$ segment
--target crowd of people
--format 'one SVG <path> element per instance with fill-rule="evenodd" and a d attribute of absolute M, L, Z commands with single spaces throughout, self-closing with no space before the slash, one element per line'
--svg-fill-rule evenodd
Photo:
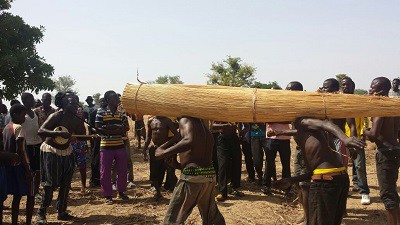
<path fill-rule="evenodd" d="M 400 163 L 399 121 L 396 117 L 349 118 L 326 120 L 311 118 L 299 118 L 290 123 L 235 123 L 220 121 L 207 121 L 191 117 L 171 118 L 154 115 L 145 120 L 143 115 L 127 115 L 120 102 L 120 95 L 113 91 L 107 91 L 99 101 L 99 106 L 95 105 L 91 96 L 87 97 L 85 106 L 80 104 L 78 96 L 72 92 L 58 93 L 54 100 L 55 108 L 51 107 L 52 97 L 49 93 L 42 94 L 42 100 L 35 100 L 31 93 L 22 93 L 21 102 L 12 100 L 10 110 L 1 102 L 0 128 L 3 136 L 0 146 L 0 216 L 3 217 L 3 203 L 8 196 L 12 196 L 12 223 L 17 225 L 21 198 L 26 195 L 26 223 L 31 225 L 35 201 L 39 206 L 36 219 L 37 224 L 47 224 L 46 214 L 53 198 L 53 192 L 58 188 L 57 208 L 58 220 L 75 220 L 67 211 L 68 198 L 74 172 L 77 168 L 80 174 L 82 195 L 88 193 L 91 188 L 100 187 L 105 204 L 113 204 L 113 191 L 117 191 L 117 197 L 123 201 L 128 200 L 129 196 L 125 194 L 126 189 L 135 187 L 133 173 L 132 152 L 128 135 L 129 128 L 128 117 L 135 121 L 134 129 L 137 140 L 137 149 L 141 149 L 143 137 L 143 159 L 150 164 L 150 180 L 155 202 L 162 198 L 162 187 L 173 192 L 163 224 L 182 224 L 188 217 L 194 207 L 198 206 L 204 224 L 225 224 L 224 218 L 218 209 L 216 201 L 224 201 L 231 196 L 244 197 L 241 191 L 242 153 L 246 164 L 247 180 L 256 184 L 264 194 L 269 195 L 278 188 L 289 196 L 293 185 L 297 186 L 299 200 L 304 209 L 303 224 L 340 224 L 345 213 L 350 183 L 347 172 L 349 164 L 353 166 L 352 190 L 361 193 L 360 204 L 367 205 L 371 203 L 366 169 L 365 140 L 376 143 L 376 166 L 381 198 L 387 212 L 387 219 L 390 224 L 400 224 L 399 198 L 396 188 Z M 378 77 L 372 81 L 369 94 L 400 98 L 399 79 L 390 80 L 384 77 Z M 346 77 L 339 81 L 333 78 L 325 80 L 319 91 L 340 94 L 354 94 L 355 84 L 351 78 Z M 287 91 L 304 91 L 301 82 L 293 81 L 286 86 Z M 282 166 L 282 179 L 278 180 L 275 162 L 278 152 Z M 296 143 L 293 174 L 291 170 L 291 136 Z M 87 157 L 91 157 L 89 188 L 86 179 Z M 181 170 L 179 180 L 175 170 Z"/>

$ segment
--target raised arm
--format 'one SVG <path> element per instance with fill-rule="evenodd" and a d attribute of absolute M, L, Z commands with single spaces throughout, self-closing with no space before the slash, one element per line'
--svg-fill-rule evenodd
<path fill-rule="evenodd" d="M 304 119 L 297 120 L 296 123 L 296 127 L 301 126 L 307 129 L 319 130 L 323 130 L 332 134 L 338 138 L 348 147 L 361 148 L 365 147 L 365 143 L 359 139 L 352 137 L 351 138 L 347 137 L 341 129 L 337 126 L 331 122 L 327 120 L 323 120 L 308 118 L 302 118 Z"/>
<path fill-rule="evenodd" d="M 193 127 L 189 120 L 185 118 L 183 118 L 179 121 L 180 123 L 180 132 L 182 137 L 180 141 L 177 144 L 166 149 L 165 150 L 160 148 L 156 150 L 156 155 L 155 155 L 157 159 L 162 159 L 170 157 L 176 154 L 190 150 L 193 142 Z"/>

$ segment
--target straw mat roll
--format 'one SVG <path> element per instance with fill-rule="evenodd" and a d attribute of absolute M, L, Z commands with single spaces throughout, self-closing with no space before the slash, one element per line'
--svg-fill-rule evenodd
<path fill-rule="evenodd" d="M 383 117 L 390 116 L 400 116 L 400 99 L 394 99 L 386 97 L 350 95 L 342 94 L 329 94 L 313 92 L 305 92 L 227 87 L 225 86 L 202 85 L 177 85 L 143 84 L 140 85 L 127 83 L 123 93 L 122 102 L 123 106 L 129 114 L 168 116 L 171 117 L 190 116 L 208 120 L 232 122 L 276 122 L 293 121 L 296 117 L 333 118 L 351 118 L 356 117 L 379 116 Z"/>

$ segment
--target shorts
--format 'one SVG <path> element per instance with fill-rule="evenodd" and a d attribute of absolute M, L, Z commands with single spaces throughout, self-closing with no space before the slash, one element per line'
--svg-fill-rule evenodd
<path fill-rule="evenodd" d="M 40 171 L 40 148 L 41 144 L 36 144 L 38 145 L 27 145 L 27 153 L 29 158 L 30 166 L 32 172 Z"/>
<path fill-rule="evenodd" d="M 80 142 L 76 142 L 78 143 L 71 144 L 72 148 L 72 152 L 75 158 L 76 165 L 81 169 L 85 169 L 86 168 L 86 164 L 87 158 L 86 159 L 87 147 L 87 143 L 84 141 Z"/>
<path fill-rule="evenodd" d="M 387 147 L 385 148 L 381 148 L 377 149 L 376 156 L 376 165 L 377 175 L 380 191 L 380 196 L 386 210 L 392 209 L 398 207 L 400 202 L 398 193 L 397 192 L 397 186 L 398 174 L 400 163 L 400 147 L 395 147 L 391 148 Z"/>
<path fill-rule="evenodd" d="M 294 176 L 298 176 L 309 173 L 311 172 L 307 169 L 305 162 L 305 158 L 304 154 L 298 146 L 296 146 L 295 154 L 294 167 Z M 310 180 L 306 180 L 308 181 L 303 181 L 299 182 L 299 185 L 302 186 L 310 186 Z"/>
<path fill-rule="evenodd" d="M 312 181 L 310 186 L 309 195 L 309 209 L 308 220 L 309 224 L 320 225 L 340 225 L 346 208 L 346 206 L 349 188 L 349 178 L 347 174 L 343 174 L 341 175 L 333 176 L 333 180 L 327 181 Z"/>
<path fill-rule="evenodd" d="M 32 184 L 34 183 L 30 184 L 26 181 L 26 173 L 25 168 L 21 165 L 17 165 L 19 166 L 5 166 L 6 175 L 7 183 L 6 189 L 7 191 L 6 193 L 10 195 L 21 196 L 27 196 L 31 191 L 34 192 L 33 189 L 34 185 Z"/>

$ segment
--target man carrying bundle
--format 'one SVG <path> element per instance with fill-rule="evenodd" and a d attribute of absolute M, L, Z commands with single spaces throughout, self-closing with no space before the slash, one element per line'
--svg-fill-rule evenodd
<path fill-rule="evenodd" d="M 370 205 L 370 199 L 369 195 L 370 191 L 367 180 L 365 149 L 357 149 L 357 157 L 353 157 L 353 191 L 358 191 L 361 195 L 361 204 L 366 205 Z M 344 94 L 354 94 L 355 84 L 353 80 L 349 77 L 344 77 L 341 82 L 341 89 Z M 357 137 L 362 139 L 363 130 L 365 127 L 365 121 L 363 117 L 354 118 L 356 127 Z M 346 135 L 350 137 L 352 136 L 349 126 L 346 123 Z"/>
<path fill-rule="evenodd" d="M 329 121 L 307 118 L 298 118 L 293 124 L 295 130 L 273 131 L 276 136 L 285 135 L 292 135 L 305 156 L 304 160 L 309 170 L 314 172 L 290 178 L 285 178 L 275 183 L 276 187 L 285 190 L 295 183 L 311 179 L 312 180 L 309 192 L 309 212 L 307 218 L 308 224 L 319 225 L 339 225 L 342 220 L 346 205 L 346 201 L 349 189 L 349 178 L 341 160 L 337 157 L 338 153 L 330 148 L 325 132 L 328 132 L 338 138 L 348 147 L 361 148 L 365 146 L 365 143 L 354 137 L 348 137 L 335 125 Z"/>
<path fill-rule="evenodd" d="M 342 142 L 336 137 L 330 137 L 330 142 L 336 150 L 341 156 L 341 159 L 346 169 L 347 169 L 348 163 L 348 157 L 349 153 Z M 356 137 L 357 135 L 354 118 L 342 118 L 344 119 L 339 118 L 341 119 L 332 119 L 331 121 L 341 129 L 341 131 L 345 132 L 345 128 L 346 124 L 347 123 L 350 129 L 351 138 L 352 137 Z M 339 93 L 340 86 L 338 81 L 335 78 L 331 78 L 324 81 L 323 86 L 321 91 L 323 92 L 337 94 Z"/>
<path fill-rule="evenodd" d="M 399 119 L 395 117 L 374 117 L 372 120 L 372 127 L 364 129 L 364 134 L 366 137 L 377 145 L 376 160 L 376 167 L 381 199 L 382 200 L 387 211 L 387 217 L 389 224 L 393 225 L 400 224 L 400 215 L 399 206 L 400 200 L 397 192 L 396 185 L 398 179 L 398 175 L 400 163 L 400 146 L 397 138 L 399 127 Z M 369 93 L 371 95 L 387 96 L 391 87 L 390 80 L 384 77 L 378 77 L 372 81 Z"/>
<path fill-rule="evenodd" d="M 190 214 L 193 209 L 197 204 L 204 224 L 209 224 L 224 225 L 225 221 L 217 206 L 213 196 L 214 189 L 216 181 L 214 168 L 212 164 L 212 155 L 214 142 L 211 132 L 200 119 L 189 117 L 184 117 L 179 120 L 179 128 L 182 139 L 176 145 L 172 146 L 168 142 L 159 147 L 156 151 L 155 156 L 158 159 L 167 159 L 179 153 L 180 161 L 180 165 L 182 172 L 179 182 L 175 188 L 164 220 L 164 224 L 183 224 Z"/>

